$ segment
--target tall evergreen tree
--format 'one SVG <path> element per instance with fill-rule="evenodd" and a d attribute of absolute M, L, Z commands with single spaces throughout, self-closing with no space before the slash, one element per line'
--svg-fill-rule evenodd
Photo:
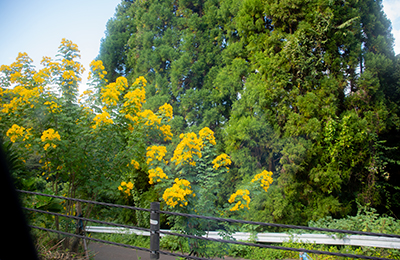
<path fill-rule="evenodd" d="M 123 1 L 117 6 L 115 15 L 107 22 L 106 29 L 106 37 L 102 39 L 101 43 L 100 52 L 97 58 L 102 61 L 108 74 L 105 76 L 109 82 L 114 82 L 120 76 L 125 76 L 130 72 L 130 68 L 127 64 L 128 41 L 131 35 L 136 34 L 136 27 L 131 8 L 132 2 Z"/>
<path fill-rule="evenodd" d="M 230 128 L 235 129 L 250 117 L 260 120 L 266 119 L 269 124 L 284 141 L 280 151 L 279 184 L 281 197 L 271 198 L 272 202 L 281 201 L 268 209 L 275 221 L 293 220 L 298 223 L 332 214 L 337 215 L 350 213 L 355 207 L 355 202 L 376 206 L 382 203 L 378 182 L 385 181 L 385 166 L 384 151 L 389 149 L 384 143 L 384 134 L 398 127 L 398 108 L 385 93 L 385 88 L 395 89 L 396 81 L 393 71 L 394 58 L 390 30 L 390 24 L 383 14 L 380 1 L 306 1 L 294 0 L 285 2 L 249 0 L 244 2 L 236 18 L 239 35 L 245 44 L 252 71 L 248 76 L 241 98 L 234 107 Z M 228 142 L 242 143 L 246 140 L 233 140 L 230 134 Z"/>

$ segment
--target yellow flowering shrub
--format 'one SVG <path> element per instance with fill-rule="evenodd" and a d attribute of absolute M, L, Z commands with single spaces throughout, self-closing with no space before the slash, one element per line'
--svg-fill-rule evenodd
<path fill-rule="evenodd" d="M 171 126 L 169 125 L 163 125 L 160 127 L 159 128 L 164 136 L 164 141 L 172 140 L 173 135 L 171 131 Z"/>
<path fill-rule="evenodd" d="M 64 71 L 62 75 L 63 79 L 68 80 L 77 81 L 78 79 L 78 77 L 76 76 L 74 71 L 70 70 L 66 71 Z"/>
<path fill-rule="evenodd" d="M 32 79 L 35 72 L 32 68 L 31 63 L 33 62 L 31 58 L 24 52 L 22 53 L 20 52 L 17 57 L 15 62 L 8 66 L 3 64 L 0 68 L 0 72 L 4 73 L 5 77 L 9 83 L 19 86 L 30 88 L 34 87 L 34 85 L 31 79 Z"/>
<path fill-rule="evenodd" d="M 101 89 L 101 96 L 102 102 L 103 102 L 107 105 L 113 105 L 115 106 L 119 100 L 119 96 L 124 89 L 125 89 L 123 85 L 115 83 L 111 83 Z"/>
<path fill-rule="evenodd" d="M 264 171 L 254 176 L 254 177 L 251 182 L 253 183 L 257 181 L 260 181 L 260 186 L 267 192 L 270 185 L 273 181 L 272 176 L 272 172 L 264 170 Z"/>
<path fill-rule="evenodd" d="M 57 102 L 51 101 L 47 101 L 43 104 L 47 106 L 50 113 L 58 113 L 62 112 L 61 106 L 56 103 Z"/>
<path fill-rule="evenodd" d="M 66 54 L 66 56 L 74 55 L 73 56 L 72 58 L 80 57 L 80 55 L 76 53 L 79 53 L 79 50 L 77 44 L 73 43 L 72 41 L 65 38 L 63 38 L 60 45 L 59 49 L 62 54 Z"/>
<path fill-rule="evenodd" d="M 175 182 L 172 187 L 166 189 L 164 192 L 162 197 L 166 204 L 172 207 L 174 207 L 178 204 L 182 207 L 188 205 L 187 197 L 185 196 L 192 194 L 193 198 L 195 195 L 191 189 L 191 186 L 189 181 L 188 180 L 176 178 L 174 181 Z"/>
<path fill-rule="evenodd" d="M 228 165 L 230 165 L 232 163 L 230 158 L 227 154 L 223 153 L 215 158 L 212 162 L 213 166 L 214 169 L 218 169 L 219 167 L 224 166 L 229 170 Z"/>
<path fill-rule="evenodd" d="M 103 111 L 101 114 L 97 114 L 94 118 L 93 121 L 95 121 L 95 124 L 91 127 L 94 129 L 95 129 L 101 125 L 103 124 L 105 125 L 109 124 L 113 124 L 113 120 L 112 120 L 110 115 L 107 111 Z"/>
<path fill-rule="evenodd" d="M 159 161 L 162 161 L 165 156 L 167 152 L 166 147 L 164 146 L 158 146 L 154 145 L 147 148 L 147 150 L 146 155 L 147 159 L 146 163 L 150 165 L 153 160 L 155 159 Z"/>
<path fill-rule="evenodd" d="M 146 86 L 147 82 L 147 80 L 142 76 L 138 76 L 140 77 L 136 78 L 132 85 L 135 86 L 140 85 L 140 84 L 144 87 Z"/>
<path fill-rule="evenodd" d="M 208 140 L 212 145 L 216 145 L 214 134 L 214 133 L 210 128 L 206 127 L 205 127 L 199 131 L 199 136 L 204 140 Z"/>
<path fill-rule="evenodd" d="M 171 161 L 175 161 L 175 165 L 177 165 L 183 163 L 187 163 L 193 166 L 197 165 L 196 164 L 193 160 L 193 155 L 197 155 L 200 159 L 202 155 L 201 150 L 203 146 L 203 142 L 201 138 L 198 138 L 196 134 L 194 133 L 188 133 L 186 134 L 181 134 L 180 137 L 182 139 L 175 149 L 173 157 L 172 156 Z"/>
<path fill-rule="evenodd" d="M 159 112 L 163 115 L 168 118 L 168 122 L 169 121 L 173 118 L 173 109 L 171 105 L 166 103 L 165 104 L 159 107 Z"/>
<path fill-rule="evenodd" d="M 105 68 L 102 61 L 100 60 L 94 60 L 90 63 L 89 67 L 90 66 L 91 71 L 89 72 L 88 79 L 90 79 L 92 74 L 97 74 L 98 77 L 104 78 L 104 74 L 105 76 L 107 73 L 105 70 Z"/>
<path fill-rule="evenodd" d="M 159 117 L 150 110 L 145 110 L 142 112 L 137 113 L 139 117 L 145 119 L 145 125 L 149 126 L 153 126 L 155 124 L 161 124 L 161 118 Z"/>
<path fill-rule="evenodd" d="M 123 181 L 118 188 L 118 190 L 119 190 L 127 194 L 127 195 L 131 194 L 131 192 L 133 188 L 133 186 L 134 186 L 132 182 L 128 182 L 128 183 L 124 181 Z"/>
<path fill-rule="evenodd" d="M 134 167 L 134 168 L 138 170 L 140 168 L 140 164 L 135 160 L 133 160 L 132 158 L 131 163 Z"/>
<path fill-rule="evenodd" d="M 156 167 L 155 169 L 151 169 L 148 171 L 149 175 L 149 184 L 154 184 L 154 182 L 160 182 L 162 178 L 163 179 L 168 179 L 168 177 L 160 167 Z"/>
<path fill-rule="evenodd" d="M 125 103 L 124 101 L 123 108 L 120 113 L 134 113 L 141 110 L 142 106 L 145 102 L 145 92 L 144 88 L 138 88 L 128 92 L 124 97 Z"/>
<path fill-rule="evenodd" d="M 60 64 L 57 62 L 51 61 L 53 60 L 49 57 L 45 57 L 47 56 L 43 57 L 42 62 L 41 60 L 41 65 L 45 66 L 46 67 L 49 69 L 51 73 L 55 73 L 61 70 Z"/>
<path fill-rule="evenodd" d="M 32 108 L 34 107 L 33 102 L 37 102 L 37 100 L 40 94 L 38 86 L 30 89 L 23 86 L 15 86 L 14 88 L 9 90 L 5 90 L 4 93 L 6 93 L 10 94 L 12 98 L 9 103 L 4 103 L 2 107 L 2 112 L 8 114 L 6 113 L 11 113 L 15 112 L 19 109 L 21 109 L 26 105 L 30 105 L 28 106 Z"/>
<path fill-rule="evenodd" d="M 240 189 L 235 193 L 231 195 L 229 200 L 227 201 L 230 203 L 234 203 L 237 197 L 241 196 L 240 200 L 238 200 L 234 206 L 229 210 L 232 211 L 237 211 L 237 210 L 245 208 L 245 207 L 249 209 L 249 205 L 251 200 L 249 196 L 250 192 L 246 189 Z M 264 171 L 260 173 L 255 175 L 251 181 L 251 183 L 260 182 L 260 186 L 264 189 L 265 192 L 267 192 L 270 185 L 273 181 L 272 176 L 272 172 L 271 172 L 264 170 Z"/>
<path fill-rule="evenodd" d="M 42 85 L 48 81 L 50 79 L 51 75 L 51 69 L 47 67 L 45 67 L 34 74 L 33 79 L 37 85 Z"/>
<path fill-rule="evenodd" d="M 11 142 L 15 143 L 20 136 L 21 138 L 24 134 L 25 128 L 23 127 L 21 127 L 16 124 L 14 124 L 6 133 L 6 135 L 10 138 Z"/>
<path fill-rule="evenodd" d="M 240 196 L 242 200 L 238 200 L 234 206 L 234 207 L 231 208 L 230 211 L 236 211 L 240 209 L 238 208 L 242 209 L 246 207 L 248 209 L 249 209 L 249 205 L 251 200 L 249 196 L 250 192 L 246 189 L 242 190 L 243 189 L 240 189 L 231 195 L 229 200 L 227 201 L 230 203 L 234 203 L 237 197 Z"/>
<path fill-rule="evenodd" d="M 57 140 L 61 140 L 60 136 L 58 133 L 58 131 L 54 131 L 54 129 L 49 128 L 51 129 L 49 129 L 44 131 L 42 134 L 41 138 L 42 142 L 46 142 L 45 147 L 44 145 L 44 150 L 47 150 L 50 146 L 54 148 L 55 148 L 58 146 L 51 141 Z"/>

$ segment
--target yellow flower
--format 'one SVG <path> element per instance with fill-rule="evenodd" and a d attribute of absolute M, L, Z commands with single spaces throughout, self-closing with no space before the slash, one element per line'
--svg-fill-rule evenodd
<path fill-rule="evenodd" d="M 163 171 L 160 167 L 155 168 L 157 169 L 151 169 L 147 172 L 149 172 L 149 184 L 154 184 L 154 181 L 159 182 L 162 180 L 160 179 L 168 179 L 168 177 Z"/>
<path fill-rule="evenodd" d="M 210 128 L 206 127 L 205 127 L 199 131 L 199 135 L 203 140 L 205 139 L 209 141 L 212 145 L 216 145 L 214 134 L 214 133 Z"/>
<path fill-rule="evenodd" d="M 140 82 L 142 86 L 145 87 L 147 83 L 147 81 L 143 76 L 139 76 L 141 77 L 136 78 L 134 83 L 131 85 L 135 86 L 140 84 Z"/>
<path fill-rule="evenodd" d="M 47 101 L 43 104 L 48 106 L 49 112 L 53 113 L 57 113 L 62 112 L 61 108 L 62 107 L 55 102 L 53 101 L 49 102 L 51 101 Z"/>
<path fill-rule="evenodd" d="M 119 96 L 123 90 L 124 91 L 128 86 L 127 78 L 123 77 L 118 77 L 115 83 L 111 83 L 104 87 L 101 91 L 101 97 L 102 101 L 108 105 L 113 105 L 115 106 L 119 100 Z"/>
<path fill-rule="evenodd" d="M 4 91 L 4 93 L 9 93 L 10 95 L 10 99 L 9 103 L 5 103 L 1 106 L 3 106 L 2 112 L 4 113 L 8 113 L 16 111 L 21 108 L 22 108 L 26 105 L 29 105 L 32 109 L 33 105 L 32 102 L 36 102 L 40 95 L 40 92 L 38 87 L 28 88 L 30 89 L 23 87 L 25 86 L 18 85 L 12 89 Z"/>
<path fill-rule="evenodd" d="M 95 125 L 92 126 L 93 129 L 95 129 L 102 124 L 106 125 L 109 124 L 113 124 L 113 120 L 111 118 L 110 114 L 108 112 L 104 111 L 100 114 L 98 114 L 94 117 L 93 121 L 95 121 Z"/>
<path fill-rule="evenodd" d="M 55 140 L 56 139 L 61 140 L 60 138 L 60 134 L 59 136 L 58 131 L 54 131 L 54 129 L 50 129 L 52 128 L 49 129 L 44 131 L 42 134 L 41 138 L 42 142 Z"/>
<path fill-rule="evenodd" d="M 157 146 L 155 145 L 147 148 L 146 157 L 148 158 L 146 163 L 149 164 L 154 160 L 152 159 L 156 159 L 159 161 L 163 160 L 167 152 L 166 147 L 164 146 Z"/>
<path fill-rule="evenodd" d="M 177 146 L 171 159 L 171 161 L 175 161 L 175 165 L 186 162 L 193 166 L 195 166 L 195 162 L 193 160 L 193 155 L 197 155 L 200 159 L 202 155 L 201 150 L 203 146 L 203 142 L 201 138 L 197 138 L 197 135 L 194 133 L 188 133 L 186 134 L 182 134 L 180 135 L 181 141 Z"/>
<path fill-rule="evenodd" d="M 55 140 L 61 140 L 60 136 L 58 133 L 58 131 L 54 131 L 54 129 L 50 129 L 52 128 L 49 129 L 44 131 L 42 134 L 41 138 L 42 142 L 46 142 L 45 147 L 44 145 L 44 150 L 47 150 L 50 146 L 54 148 L 55 148 L 58 146 L 52 142 Z"/>
<path fill-rule="evenodd" d="M 135 160 L 131 160 L 131 164 L 134 165 L 135 169 L 139 169 L 140 168 L 140 164 L 136 161 Z"/>
<path fill-rule="evenodd" d="M 23 136 L 25 128 L 23 127 L 21 127 L 16 124 L 14 124 L 6 133 L 6 135 L 10 138 L 11 142 L 15 143 L 18 138 Z"/>
<path fill-rule="evenodd" d="M 132 190 L 133 188 L 133 183 L 132 182 L 128 182 L 126 185 L 127 188 Z"/>
<path fill-rule="evenodd" d="M 142 106 L 145 102 L 145 89 L 143 88 L 138 88 L 128 92 L 124 97 L 124 100 L 126 100 L 123 105 L 123 110 L 122 108 L 121 113 L 127 113 L 131 112 L 135 113 L 141 110 Z"/>
<path fill-rule="evenodd" d="M 218 169 L 219 167 L 224 166 L 228 169 L 230 169 L 226 166 L 229 165 L 232 163 L 229 156 L 227 154 L 223 153 L 215 158 L 212 162 L 213 163 L 213 167 L 214 169 Z"/>
<path fill-rule="evenodd" d="M 150 110 L 144 110 L 143 112 L 139 112 L 137 113 L 139 117 L 145 118 L 148 120 L 145 123 L 145 125 L 150 126 L 154 125 L 155 123 L 160 124 L 161 124 L 161 118 L 156 115 Z"/>
<path fill-rule="evenodd" d="M 267 192 L 270 185 L 273 181 L 272 176 L 272 172 L 271 172 L 264 170 L 264 171 L 254 176 L 254 177 L 251 182 L 253 183 L 259 180 L 260 180 L 260 186 Z"/>
<path fill-rule="evenodd" d="M 243 198 L 237 202 L 234 206 L 234 207 L 229 210 L 231 211 L 235 211 L 240 209 L 238 208 L 242 209 L 245 207 L 249 209 L 249 204 L 251 200 L 249 196 L 249 192 L 246 188 L 245 190 L 239 189 L 238 191 L 231 195 L 229 200 L 228 201 L 229 203 L 233 203 L 235 200 L 237 196 L 241 196 Z"/>
<path fill-rule="evenodd" d="M 171 105 L 166 103 L 164 105 L 159 107 L 159 112 L 164 115 L 164 116 L 168 118 L 168 122 L 169 121 L 173 118 L 173 109 Z"/>
<path fill-rule="evenodd" d="M 168 188 L 164 191 L 163 198 L 167 205 L 174 207 L 179 203 L 181 207 L 188 205 L 188 202 L 186 196 L 192 194 L 192 196 L 196 196 L 195 195 L 191 189 L 190 183 L 188 180 L 175 178 L 174 182 L 175 182 L 172 187 Z"/>
<path fill-rule="evenodd" d="M 90 79 L 92 74 L 96 75 L 99 78 L 103 79 L 104 77 L 107 73 L 104 69 L 106 69 L 105 68 L 102 61 L 100 60 L 93 60 L 90 64 L 91 72 L 90 70 L 88 79 Z"/>
<path fill-rule="evenodd" d="M 164 141 L 171 140 L 172 140 L 173 135 L 171 131 L 171 126 L 169 125 L 163 125 L 159 128 L 165 137 L 164 136 Z"/>

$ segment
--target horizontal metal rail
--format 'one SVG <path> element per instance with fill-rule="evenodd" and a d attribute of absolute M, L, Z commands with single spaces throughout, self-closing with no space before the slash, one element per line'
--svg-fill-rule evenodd
<path fill-rule="evenodd" d="M 375 236 L 366 236 L 352 235 L 340 238 L 331 235 L 321 234 L 297 234 L 275 233 L 264 233 L 252 234 L 248 232 L 237 232 L 231 235 L 235 240 L 242 241 L 250 241 L 269 243 L 281 243 L 290 241 L 300 243 L 309 243 L 333 245 L 365 246 L 381 248 L 400 249 L 400 239 Z M 150 232 L 141 230 L 116 227 L 94 226 L 86 226 L 86 232 L 97 233 L 134 234 L 144 236 L 150 236 Z M 209 231 L 202 237 L 206 237 L 216 239 L 223 239 L 223 236 L 219 235 L 219 231 Z M 168 230 L 160 230 L 160 232 L 171 232 Z M 161 233 L 161 237 L 165 236 L 165 234 Z"/>
<path fill-rule="evenodd" d="M 96 204 L 110 207 L 114 207 L 151 212 L 150 217 L 150 232 L 146 229 L 119 224 L 89 219 L 34 209 L 25 208 L 25 210 L 35 211 L 39 213 L 55 215 L 62 217 L 73 218 L 77 220 L 90 221 L 100 224 L 106 224 L 116 226 L 113 233 L 121 233 L 128 232 L 146 236 L 149 232 L 150 238 L 150 249 L 136 248 L 140 250 L 150 251 L 150 255 L 151 259 L 159 259 L 159 254 L 173 255 L 173 254 L 159 250 L 159 236 L 169 235 L 193 239 L 198 239 L 216 242 L 235 244 L 255 247 L 311 253 L 354 258 L 378 260 L 386 260 L 386 258 L 322 251 L 288 247 L 276 246 L 254 242 L 281 243 L 285 241 L 289 241 L 303 243 L 315 243 L 321 239 L 325 239 L 325 242 L 320 244 L 326 244 L 329 239 L 336 241 L 335 245 L 345 245 L 370 246 L 379 247 L 379 242 L 390 244 L 390 247 L 382 246 L 380 247 L 398 249 L 398 244 L 400 239 L 400 235 L 343 230 L 320 228 L 279 224 L 248 221 L 204 216 L 174 212 L 161 211 L 158 205 L 156 208 L 146 209 L 135 207 L 71 198 L 40 193 L 16 190 L 27 194 L 44 196 L 67 200 Z M 204 236 L 198 236 L 180 233 L 176 233 L 165 230 L 160 230 L 159 226 L 160 220 L 159 213 L 186 217 L 190 217 L 224 222 L 248 224 L 263 226 L 268 226 L 316 231 L 332 232 L 344 234 L 352 234 L 357 236 L 344 236 L 344 238 L 335 238 L 334 234 L 330 235 L 318 234 L 299 234 L 265 233 L 257 234 L 256 236 L 249 233 L 239 232 L 234 234 L 234 240 L 221 239 L 217 232 L 209 232 Z M 52 232 L 75 236 L 84 239 L 89 239 L 82 236 L 62 232 L 33 226 L 30 227 Z M 365 240 L 364 237 L 373 241 L 373 245 L 367 244 L 349 244 L 357 239 Z M 103 229 L 102 234 L 106 229 L 111 230 L 114 228 L 88 226 L 86 232 L 94 232 L 95 228 Z M 182 255 L 183 257 L 200 260 L 206 259 L 205 258 Z M 154 203 L 159 205 L 159 202 L 152 202 L 152 208 Z M 248 240 L 252 242 L 241 242 Z M 370 237 L 361 236 L 359 235 L 366 235 Z"/>

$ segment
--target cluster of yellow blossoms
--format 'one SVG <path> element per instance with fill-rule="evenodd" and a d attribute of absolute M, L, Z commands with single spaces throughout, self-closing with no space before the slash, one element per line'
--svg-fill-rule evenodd
<path fill-rule="evenodd" d="M 140 168 L 140 164 L 136 161 L 132 159 L 131 162 L 131 163 L 134 167 L 134 168 L 138 170 Z"/>
<path fill-rule="evenodd" d="M 21 126 L 21 127 L 16 124 L 14 124 L 6 133 L 6 135 L 10 138 L 11 142 L 15 143 L 19 137 L 20 137 L 24 136 L 24 134 L 25 130 L 26 130 L 25 137 L 24 137 L 23 141 L 27 140 L 31 134 L 30 131 L 33 128 L 27 129 L 26 129 L 25 128 Z"/>
<path fill-rule="evenodd" d="M 0 72 L 3 72 L 8 78 L 11 84 L 19 84 L 25 86 L 29 86 L 29 84 L 22 75 L 26 73 L 29 74 L 33 75 L 35 71 L 30 68 L 30 67 L 25 65 L 29 65 L 32 63 L 32 59 L 30 59 L 26 52 L 22 53 L 19 53 L 16 62 L 12 63 L 10 66 L 4 65 L 3 64 L 0 68 Z"/>
<path fill-rule="evenodd" d="M 52 61 L 51 57 L 44 56 L 41 61 L 41 63 L 42 65 L 53 69 L 51 70 L 54 71 L 55 69 L 59 69 L 60 67 L 59 68 L 59 63 L 57 62 Z"/>
<path fill-rule="evenodd" d="M 167 152 L 166 147 L 164 146 L 158 146 L 154 145 L 152 146 L 147 148 L 146 156 L 147 158 L 147 162 L 145 162 L 149 165 L 151 165 L 154 163 L 150 163 L 155 159 L 159 160 L 157 161 L 162 161 L 165 156 Z"/>
<path fill-rule="evenodd" d="M 168 122 L 169 121 L 173 118 L 173 109 L 171 105 L 167 103 L 165 103 L 165 104 L 159 107 L 159 112 L 163 115 L 168 118 Z"/>
<path fill-rule="evenodd" d="M 73 80 L 68 82 L 70 83 L 68 84 L 72 84 L 74 80 L 75 81 L 78 81 L 78 77 L 76 76 L 75 72 L 71 70 L 68 70 L 63 72 L 62 76 L 64 80 Z"/>
<path fill-rule="evenodd" d="M 88 80 L 91 78 L 92 74 L 92 73 L 97 75 L 100 79 L 102 79 L 107 75 L 107 71 L 105 71 L 105 68 L 102 61 L 100 60 L 93 60 L 90 64 L 91 71 L 90 71 L 88 76 Z M 106 80 L 105 80 L 106 82 L 108 81 Z"/>
<path fill-rule="evenodd" d="M 172 140 L 173 135 L 171 131 L 171 126 L 169 125 L 163 125 L 160 127 L 159 128 L 164 136 L 164 141 L 171 140 Z"/>
<path fill-rule="evenodd" d="M 133 84 L 133 86 L 136 86 L 140 84 L 144 87 L 146 87 L 147 81 L 143 76 L 138 76 L 140 77 L 136 78 Z"/>
<path fill-rule="evenodd" d="M 104 103 L 108 105 L 113 105 L 115 106 L 119 100 L 119 96 L 123 90 L 124 91 L 128 86 L 127 78 L 123 77 L 118 77 L 115 83 L 111 83 L 104 87 L 101 91 L 101 98 Z"/>
<path fill-rule="evenodd" d="M 49 79 L 51 75 L 51 69 L 49 68 L 44 68 L 38 71 L 38 72 L 34 74 L 33 79 L 37 84 L 41 84 L 45 83 L 45 81 Z"/>
<path fill-rule="evenodd" d="M 44 150 L 47 150 L 51 145 L 51 147 L 56 148 L 57 146 L 51 141 L 56 140 L 61 140 L 60 136 L 58 133 L 58 131 L 54 131 L 54 129 L 50 129 L 44 131 L 42 134 L 41 138 L 42 142 L 47 142 L 44 147 Z"/>
<path fill-rule="evenodd" d="M 253 183 L 259 180 L 261 181 L 261 182 L 260 186 L 267 192 L 270 185 L 273 181 L 272 176 L 272 172 L 271 172 L 264 170 L 264 171 L 254 176 L 254 177 L 251 182 Z"/>
<path fill-rule="evenodd" d="M 227 154 L 224 153 L 218 156 L 212 161 L 214 170 L 215 169 L 218 169 L 219 167 L 224 166 L 229 170 L 228 166 L 226 165 L 230 165 L 232 162 Z"/>
<path fill-rule="evenodd" d="M 146 93 L 144 87 L 145 87 L 147 82 L 145 78 L 143 76 L 139 76 L 141 77 L 136 78 L 135 82 L 131 85 L 135 87 L 135 89 L 134 90 L 128 91 L 128 93 L 124 95 L 124 100 L 126 100 L 123 105 L 123 107 L 120 112 L 123 113 L 127 114 L 127 118 L 131 119 L 133 121 L 137 121 L 138 117 L 134 117 L 128 114 L 132 113 L 134 114 L 138 112 L 142 109 L 142 105 L 147 101 L 145 101 Z M 121 77 L 117 79 L 118 83 L 118 79 L 122 78 L 126 80 L 124 77 Z M 141 82 L 141 87 L 136 87 L 140 84 Z M 126 81 L 126 86 L 128 86 L 127 83 Z"/>
<path fill-rule="evenodd" d="M 242 200 L 240 200 L 235 204 L 233 208 L 230 209 L 230 211 L 234 211 L 239 210 L 239 208 L 243 209 L 245 207 L 249 209 L 249 204 L 251 200 L 249 196 L 250 192 L 246 189 L 245 190 L 239 189 L 237 192 L 231 195 L 229 200 L 228 201 L 229 203 L 233 203 L 235 200 L 237 196 L 241 196 L 245 203 L 242 203 Z"/>
<path fill-rule="evenodd" d="M 94 118 L 93 120 L 95 121 L 95 125 L 92 126 L 93 129 L 95 129 L 103 123 L 104 124 L 113 124 L 113 120 L 112 120 L 110 115 L 107 111 L 103 111 L 101 114 L 97 114 Z M 105 109 L 104 107 L 103 109 Z"/>
<path fill-rule="evenodd" d="M 49 102 L 51 101 L 47 101 L 43 104 L 48 106 L 49 112 L 54 113 L 58 113 L 62 112 L 61 106 L 56 103 L 56 102 L 53 101 Z"/>
<path fill-rule="evenodd" d="M 35 101 L 39 96 L 40 95 L 39 88 L 35 87 L 31 89 L 26 88 L 22 86 L 17 86 L 12 89 L 4 91 L 4 93 L 9 93 L 14 96 L 12 100 L 7 104 L 7 103 L 3 104 L 3 107 L 2 112 L 4 113 L 8 113 L 17 111 L 17 110 L 25 105 L 30 105 L 31 108 L 35 107 L 34 106 L 31 101 Z"/>
<path fill-rule="evenodd" d="M 199 139 L 195 133 L 188 133 L 186 134 L 182 134 L 180 135 L 181 141 L 177 146 L 171 159 L 171 161 L 175 161 L 175 165 L 177 165 L 183 162 L 186 162 L 193 166 L 197 165 L 196 164 L 194 160 L 193 162 L 193 155 L 197 155 L 200 159 L 202 155 L 201 150 L 203 146 L 203 142 L 201 138 L 200 137 Z"/>
<path fill-rule="evenodd" d="M 175 180 L 175 184 L 171 187 L 165 190 L 164 195 L 163 193 L 163 198 L 167 205 L 174 207 L 179 203 L 179 207 L 180 205 L 182 207 L 187 205 L 188 203 L 186 196 L 192 194 L 193 198 L 195 195 L 191 189 L 190 183 L 188 180 L 176 178 Z"/>
<path fill-rule="evenodd" d="M 118 190 L 122 191 L 129 195 L 130 194 L 132 189 L 133 189 L 133 183 L 131 182 L 125 183 L 127 182 L 123 181 L 118 188 Z M 127 188 L 124 188 L 125 187 Z"/>
<path fill-rule="evenodd" d="M 83 73 L 85 70 L 82 64 L 71 59 L 63 59 L 62 61 L 62 65 L 66 70 L 71 71 L 76 71 L 78 73 Z"/>
<path fill-rule="evenodd" d="M 212 145 L 216 145 L 215 136 L 214 138 L 214 133 L 210 128 L 206 127 L 205 127 L 199 131 L 199 135 L 203 140 L 205 139 L 209 141 Z"/>
<path fill-rule="evenodd" d="M 134 113 L 141 110 L 142 106 L 145 102 L 145 96 L 146 98 L 145 89 L 143 88 L 137 88 L 131 91 L 130 91 L 124 96 L 124 100 L 126 100 L 123 105 L 123 109 L 120 111 L 123 113 L 128 113 L 132 112 Z"/>
<path fill-rule="evenodd" d="M 142 112 L 137 113 L 137 114 L 139 117 L 147 119 L 145 123 L 145 125 L 149 126 L 153 126 L 155 123 L 160 124 L 161 124 L 161 118 L 156 115 L 150 110 L 145 110 Z"/>
<path fill-rule="evenodd" d="M 168 176 L 163 172 L 162 168 L 158 167 L 155 168 L 157 169 L 151 169 L 147 172 L 149 172 L 149 184 L 154 184 L 155 180 L 157 182 L 160 182 L 162 178 L 167 179 L 168 179 Z"/>
<path fill-rule="evenodd" d="M 77 44 L 73 43 L 72 41 L 65 38 L 63 38 L 61 42 L 61 44 L 59 48 L 59 49 L 63 49 L 64 48 L 71 51 L 75 52 L 79 52 L 79 50 Z M 76 56 L 79 57 L 80 57 L 80 55 Z"/>

